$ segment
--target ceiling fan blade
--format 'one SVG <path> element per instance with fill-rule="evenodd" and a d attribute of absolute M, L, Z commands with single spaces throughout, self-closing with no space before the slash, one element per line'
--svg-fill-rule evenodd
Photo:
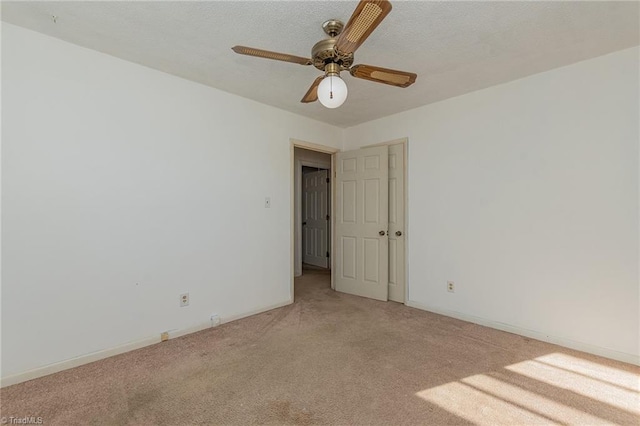
<path fill-rule="evenodd" d="M 367 65 L 355 65 L 349 70 L 352 76 L 380 83 L 382 83 L 405 88 L 414 83 L 417 77 L 417 74 L 396 70 L 388 69 L 380 67 Z"/>
<path fill-rule="evenodd" d="M 392 9 L 390 2 L 386 0 L 361 0 L 348 22 L 337 39 L 335 49 L 338 55 L 348 55 L 354 52 L 361 45 Z"/>
<path fill-rule="evenodd" d="M 235 46 L 231 49 L 236 53 L 246 55 L 287 62 L 296 63 L 302 65 L 311 65 L 312 63 L 311 59 L 301 57 L 293 55 L 286 54 L 275 52 L 254 48 L 243 46 Z"/>
<path fill-rule="evenodd" d="M 314 102 L 318 99 L 317 92 L 318 86 L 322 80 L 323 80 L 324 76 L 319 76 L 313 83 L 301 100 L 302 103 L 309 103 Z"/>

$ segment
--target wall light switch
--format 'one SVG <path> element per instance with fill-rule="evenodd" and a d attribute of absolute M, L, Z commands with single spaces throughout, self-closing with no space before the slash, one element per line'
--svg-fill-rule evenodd
<path fill-rule="evenodd" d="M 270 197 L 266 197 L 265 200 L 265 208 L 270 208 L 271 206 L 271 202 Z"/>

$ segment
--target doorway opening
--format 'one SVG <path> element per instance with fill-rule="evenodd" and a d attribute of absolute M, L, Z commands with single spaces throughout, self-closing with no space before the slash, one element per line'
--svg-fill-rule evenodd
<path fill-rule="evenodd" d="M 291 295 L 292 301 L 299 295 L 300 287 L 321 287 L 332 288 L 331 266 L 332 262 L 332 210 L 333 206 L 332 181 L 334 155 L 339 149 L 291 139 L 292 205 L 291 250 L 292 254 Z"/>
<path fill-rule="evenodd" d="M 293 302 L 299 288 L 312 281 L 314 286 L 385 301 L 389 300 L 406 304 L 409 299 L 407 281 L 407 179 L 407 138 L 343 152 L 326 146 L 291 140 L 291 251 L 292 255 L 291 276 L 291 301 Z"/>
<path fill-rule="evenodd" d="M 295 204 L 295 250 L 294 269 L 296 277 L 304 274 L 309 271 L 330 271 L 331 241 L 331 187 L 330 183 L 331 169 L 331 154 L 300 147 L 294 147 L 294 166 L 296 174 L 294 194 Z"/>

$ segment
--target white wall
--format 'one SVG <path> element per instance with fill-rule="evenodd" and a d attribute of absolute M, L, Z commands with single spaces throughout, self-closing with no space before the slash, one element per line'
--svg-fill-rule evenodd
<path fill-rule="evenodd" d="M 409 300 L 416 306 L 496 325 L 637 363 L 639 359 L 639 185 L 639 48 L 632 48 L 360 125 L 345 131 L 345 150 L 408 136 L 409 175 L 408 194 Z M 456 293 L 446 293 L 446 280 L 455 281 Z"/>
<path fill-rule="evenodd" d="M 343 136 L 347 149 L 408 136 L 409 140 L 409 299 L 417 306 L 549 336 L 638 362 L 639 248 L 638 49 L 630 49 L 368 123 L 346 131 L 3 23 L 2 28 L 2 379 L 55 363 L 158 336 L 164 330 L 183 330 L 206 323 L 213 312 L 227 319 L 289 302 L 291 261 L 290 248 L 290 138 L 339 147 Z M 191 293 L 191 306 L 179 308 L 178 294 Z M 456 281 L 456 294 L 446 293 L 445 280 Z M 272 209 L 264 209 L 264 196 L 271 196 Z"/>
<path fill-rule="evenodd" d="M 162 331 L 185 329 L 207 323 L 214 312 L 226 319 L 290 302 L 291 269 L 290 234 L 291 207 L 290 138 L 335 146 L 342 142 L 340 129 L 7 24 L 2 24 L 2 188 L 3 220 L 2 251 L 2 378 L 6 378 L 43 366 L 150 337 L 158 339 Z M 179 293 L 190 292 L 190 307 L 179 308 Z M 272 208 L 264 209 L 264 197 L 271 196 Z"/>
<path fill-rule="evenodd" d="M 302 208 L 301 201 L 301 168 L 303 164 L 310 166 L 329 169 L 331 168 L 331 155 L 329 154 L 310 150 L 296 147 L 294 150 L 295 184 L 294 182 L 295 194 L 295 210 L 294 237 L 294 273 L 296 277 L 302 275 L 302 253 L 301 212 Z"/>

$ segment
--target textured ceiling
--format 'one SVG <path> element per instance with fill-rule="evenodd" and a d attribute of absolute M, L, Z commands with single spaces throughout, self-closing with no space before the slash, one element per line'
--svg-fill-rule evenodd
<path fill-rule="evenodd" d="M 342 127 L 346 127 L 451 97 L 639 44 L 639 2 L 449 2 L 393 1 L 393 10 L 356 53 L 355 62 L 415 72 L 419 77 L 413 86 L 403 89 L 356 79 L 343 72 L 350 96 L 342 107 L 331 111 L 318 104 L 300 104 L 300 100 L 320 72 L 312 67 L 237 55 L 230 48 L 237 44 L 309 57 L 312 45 L 326 36 L 320 26 L 326 19 L 337 18 L 346 22 L 357 5 L 356 1 L 255 1 L 127 2 L 2 2 L 2 20 L 11 23 L 267 104 Z M 52 14 L 58 16 L 56 24 L 51 18 Z"/>

